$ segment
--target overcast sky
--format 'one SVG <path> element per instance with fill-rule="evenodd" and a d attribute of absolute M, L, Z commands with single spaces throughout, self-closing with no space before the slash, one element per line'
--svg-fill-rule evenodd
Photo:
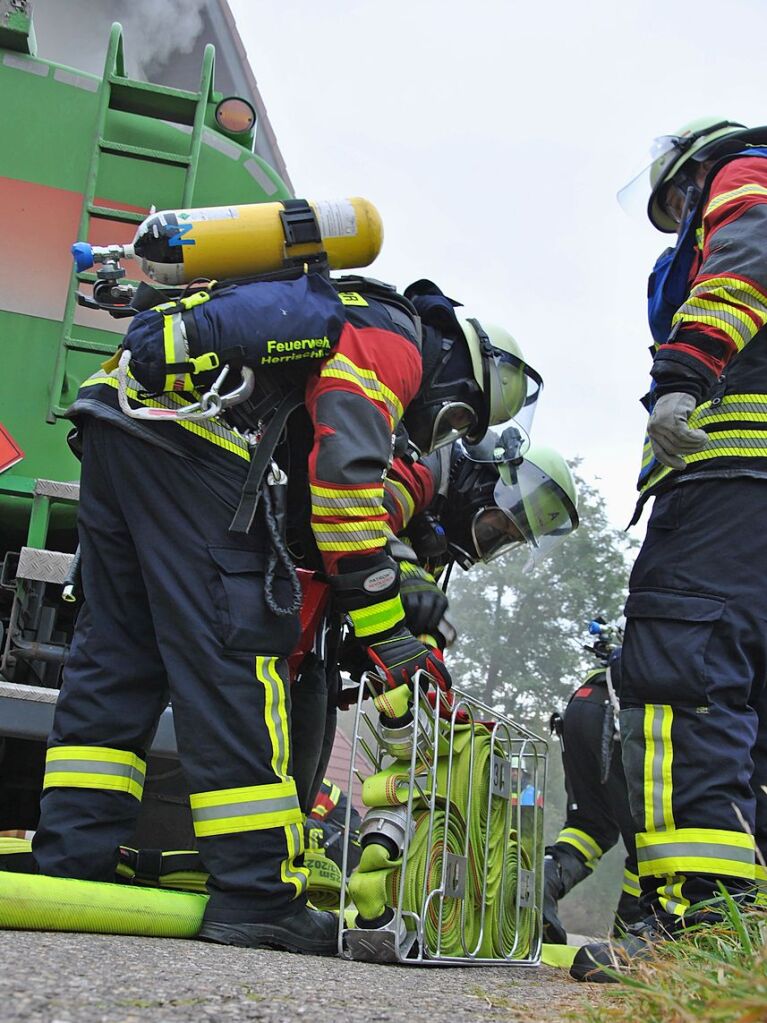
<path fill-rule="evenodd" d="M 361 194 L 377 204 L 385 224 L 385 248 L 369 273 L 402 286 L 427 275 L 479 317 L 505 324 L 517 338 L 528 361 L 543 375 L 545 384 L 532 439 L 584 459 L 584 474 L 598 479 L 614 524 L 624 526 L 630 517 L 645 420 L 638 398 L 647 389 L 650 339 L 645 314 L 646 278 L 654 258 L 668 242 L 644 220 L 630 221 L 614 199 L 655 135 L 671 132 L 693 117 L 710 114 L 757 125 L 766 120 L 763 63 L 755 41 L 767 38 L 767 4 L 762 0 L 620 3 L 597 0 L 532 4 L 515 0 L 387 0 L 229 0 L 297 193 L 315 199 Z"/>

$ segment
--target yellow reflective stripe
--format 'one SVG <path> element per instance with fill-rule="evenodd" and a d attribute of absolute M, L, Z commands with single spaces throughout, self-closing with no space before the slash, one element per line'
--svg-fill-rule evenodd
<path fill-rule="evenodd" d="M 329 797 L 328 797 L 330 801 L 337 805 L 341 797 L 341 790 L 337 785 L 333 784 L 330 791 Z"/>
<path fill-rule="evenodd" d="M 380 489 L 373 490 L 369 497 L 363 491 L 347 491 L 342 496 L 319 495 L 312 486 L 311 490 L 311 500 L 312 514 L 316 516 L 358 515 L 366 517 L 373 513 L 382 516 L 383 485 Z"/>
<path fill-rule="evenodd" d="M 674 825 L 672 806 L 673 783 L 672 774 L 673 749 L 671 739 L 671 731 L 673 719 L 673 710 L 671 706 L 647 704 L 645 708 L 644 719 L 644 737 L 645 745 L 644 768 L 644 793 L 645 831 L 650 832 L 658 831 L 662 828 L 673 829 Z"/>
<path fill-rule="evenodd" d="M 328 377 L 342 379 L 355 383 L 365 394 L 373 400 L 385 404 L 391 417 L 397 422 L 402 416 L 403 410 L 401 402 L 395 393 L 378 379 L 374 371 L 357 366 L 352 360 L 340 353 L 336 353 L 323 364 L 320 373 L 321 377 Z"/>
<path fill-rule="evenodd" d="M 639 832 L 636 837 L 639 873 L 640 877 L 698 873 L 720 873 L 725 876 L 754 879 L 755 845 L 753 836 L 740 832 L 716 829 L 681 828 L 650 832 Z"/>
<path fill-rule="evenodd" d="M 713 295 L 726 302 L 736 302 L 754 311 L 764 324 L 767 319 L 767 295 L 751 284 L 738 278 L 714 277 L 701 282 L 691 290 L 691 295 L 705 297 L 709 294 Z"/>
<path fill-rule="evenodd" d="M 672 317 L 672 326 L 682 323 L 691 323 L 711 326 L 727 334 L 737 348 L 740 352 L 756 333 L 759 328 L 748 315 L 728 302 L 719 302 L 691 296 Z"/>
<path fill-rule="evenodd" d="M 702 451 L 691 455 L 683 456 L 688 464 L 716 457 L 727 456 L 752 457 L 763 457 L 767 452 L 767 431 L 742 429 L 718 431 L 709 433 L 707 447 Z"/>
<path fill-rule="evenodd" d="M 50 748 L 46 755 L 46 765 L 43 788 L 86 788 L 127 793 L 141 801 L 146 771 L 146 762 L 129 751 L 94 746 L 59 746 Z"/>
<path fill-rule="evenodd" d="M 751 183 L 721 194 L 710 199 L 706 207 L 704 215 L 704 219 L 723 206 L 739 199 L 753 195 L 767 197 L 767 188 L 756 184 Z"/>
<path fill-rule="evenodd" d="M 190 799 L 195 835 L 200 838 L 287 826 L 291 824 L 302 824 L 303 817 L 300 809 L 294 780 L 289 778 L 284 781 L 263 785 L 209 791 L 191 794 Z"/>
<path fill-rule="evenodd" d="M 683 894 L 683 886 L 686 880 L 684 876 L 675 881 L 670 881 L 666 884 L 658 887 L 658 896 L 660 904 L 665 911 L 673 915 L 683 916 L 690 906 L 690 902 Z"/>
<path fill-rule="evenodd" d="M 407 488 L 400 482 L 391 478 L 387 478 L 385 482 L 385 487 L 399 504 L 402 513 L 403 521 L 403 526 L 408 524 L 415 510 L 415 504 L 413 498 Z"/>
<path fill-rule="evenodd" d="M 675 825 L 672 806 L 673 784 L 672 768 L 673 764 L 673 750 L 671 733 L 673 720 L 673 708 L 669 705 L 662 705 L 662 719 L 660 725 L 662 749 L 661 772 L 661 806 L 664 825 L 665 829 L 673 829 Z"/>
<path fill-rule="evenodd" d="M 628 894 L 638 898 L 641 894 L 641 888 L 639 882 L 639 876 L 625 867 L 622 888 L 622 890 Z"/>
<path fill-rule="evenodd" d="M 312 494 L 321 497 L 347 497 L 352 495 L 355 497 L 380 497 L 383 487 L 381 486 L 366 488 L 355 489 L 351 492 L 349 489 L 333 488 L 310 483 L 310 490 Z"/>
<path fill-rule="evenodd" d="M 349 613 L 354 629 L 357 638 L 362 638 L 388 630 L 400 622 L 404 617 L 404 611 L 401 599 L 397 596 L 362 609 L 354 610 Z"/>
<path fill-rule="evenodd" d="M 644 809 L 644 828 L 649 831 L 655 829 L 654 808 L 654 781 L 653 766 L 655 755 L 653 729 L 655 706 L 649 704 L 645 706 L 643 726 L 644 746 L 643 781 Z"/>
<path fill-rule="evenodd" d="M 296 866 L 295 859 L 304 853 L 304 828 L 292 823 L 284 828 L 287 848 L 287 858 L 281 862 L 281 878 L 284 883 L 293 886 L 296 891 L 296 896 L 302 895 L 308 886 L 309 874 L 308 869 L 302 866 Z"/>
<path fill-rule="evenodd" d="M 250 448 L 246 440 L 219 420 L 207 420 L 203 423 L 184 420 L 176 420 L 174 424 L 225 450 L 242 458 L 246 461 L 250 461 Z M 182 407 L 188 403 L 178 395 L 170 392 L 155 398 L 139 397 L 139 388 L 128 385 L 127 394 L 141 405 L 154 408 L 173 408 Z M 81 384 L 81 388 L 99 385 L 105 385 L 117 390 L 118 384 L 116 376 L 96 374 Z"/>
<path fill-rule="evenodd" d="M 587 833 L 579 829 L 570 827 L 562 830 L 557 837 L 556 842 L 568 844 L 577 849 L 586 858 L 586 864 L 591 870 L 603 854 L 603 851 L 596 841 Z"/>
<path fill-rule="evenodd" d="M 164 353 L 166 365 L 188 361 L 188 346 L 186 341 L 181 313 L 164 313 L 163 330 Z M 187 372 L 166 374 L 163 392 L 187 392 L 192 390 L 193 386 L 191 375 Z"/>
<path fill-rule="evenodd" d="M 264 685 L 265 703 L 264 717 L 272 748 L 271 766 L 275 775 L 284 780 L 288 780 L 288 769 L 290 745 L 287 721 L 287 709 L 284 683 L 276 668 L 277 657 L 260 657 L 256 658 L 256 677 Z"/>

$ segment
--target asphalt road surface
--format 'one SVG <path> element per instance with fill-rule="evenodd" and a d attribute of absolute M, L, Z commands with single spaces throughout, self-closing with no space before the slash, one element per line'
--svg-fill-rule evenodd
<path fill-rule="evenodd" d="M 263 1021 L 267 1023 L 435 1023 L 507 1023 L 552 1023 L 581 1018 L 588 1002 L 610 996 L 604 986 L 576 984 L 563 971 L 547 968 L 473 968 L 380 966 L 274 952 L 238 949 L 190 941 L 75 934 L 0 931 L 0 1022 L 7 1023 L 152 1023 Z"/>

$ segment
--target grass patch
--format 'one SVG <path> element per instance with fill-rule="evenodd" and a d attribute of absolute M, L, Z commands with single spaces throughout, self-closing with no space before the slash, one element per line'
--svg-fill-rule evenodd
<path fill-rule="evenodd" d="M 767 1018 L 767 911 L 754 909 L 740 910 L 728 899 L 724 923 L 693 928 L 682 938 L 659 945 L 652 958 L 637 962 L 629 973 L 621 976 L 621 987 L 614 990 L 615 997 L 607 1004 L 589 1007 L 584 1016 L 589 1023 L 624 1023 L 628 1020 L 640 1020 L 644 1023 L 763 1023 Z"/>

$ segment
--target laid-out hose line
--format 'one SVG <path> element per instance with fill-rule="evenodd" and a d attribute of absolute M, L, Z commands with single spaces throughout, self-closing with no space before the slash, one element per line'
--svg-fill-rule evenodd
<path fill-rule="evenodd" d="M 424 953 L 438 957 L 523 958 L 529 955 L 534 935 L 534 913 L 532 907 L 517 906 L 518 870 L 531 870 L 530 858 L 511 828 L 508 799 L 490 792 L 493 759 L 508 761 L 506 750 L 483 724 L 454 725 L 452 731 L 452 759 L 442 754 L 432 766 L 417 757 L 413 803 L 414 830 L 405 857 L 398 859 L 374 832 L 369 833 L 359 866 L 350 879 L 349 890 L 362 920 L 385 919 L 385 912 L 399 905 L 404 912 L 412 912 L 423 919 Z M 363 781 L 363 801 L 373 816 L 376 808 L 405 807 L 410 791 L 410 762 L 397 761 Z M 443 885 L 443 861 L 446 854 L 459 859 L 467 856 L 467 870 L 463 898 L 437 893 Z M 436 785 L 435 810 L 430 814 L 429 803 Z M 439 725 L 446 741 L 449 726 L 446 722 Z M 400 904 L 403 858 L 405 874 L 403 896 Z M 441 739 L 438 748 L 440 755 L 444 747 Z"/>
<path fill-rule="evenodd" d="M 164 891 L 123 885 L 0 871 L 0 928 L 6 929 L 83 932 L 162 937 L 193 938 L 199 931 L 208 897 L 204 895 L 174 891 Z"/>

